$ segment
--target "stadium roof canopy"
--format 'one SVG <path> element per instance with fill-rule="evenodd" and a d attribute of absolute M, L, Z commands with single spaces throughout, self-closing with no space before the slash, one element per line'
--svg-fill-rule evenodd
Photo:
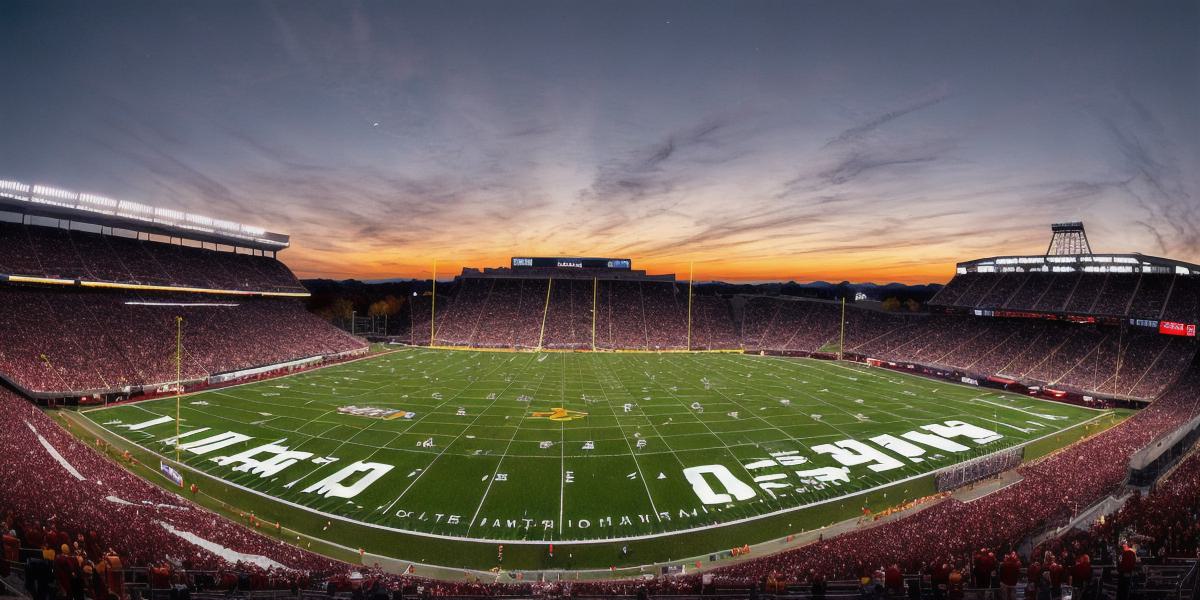
<path fill-rule="evenodd" d="M 983 258 L 957 264 L 957 274 L 978 273 L 1011 273 L 1034 272 L 1059 273 L 1119 273 L 1200 275 L 1200 266 L 1170 259 L 1133 253 L 1125 254 L 1034 255 L 1024 256 L 1007 256 Z"/>
<path fill-rule="evenodd" d="M 154 207 L 134 202 L 38 185 L 33 185 L 12 181 L 0 180 L 0 210 L 21 214 L 91 224 L 101 226 L 251 249 L 274 252 L 288 248 L 291 240 L 287 235 L 269 232 L 262 228 L 166 208 Z"/>

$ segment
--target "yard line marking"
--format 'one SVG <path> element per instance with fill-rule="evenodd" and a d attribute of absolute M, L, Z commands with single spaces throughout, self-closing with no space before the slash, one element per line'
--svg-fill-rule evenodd
<path fill-rule="evenodd" d="M 563 354 L 556 354 L 546 359 L 546 364 L 553 368 L 551 358 L 557 357 L 560 361 L 559 367 L 561 375 L 558 386 L 554 386 L 549 376 L 549 368 L 537 371 L 542 376 L 535 381 L 520 382 L 514 379 L 509 381 L 510 385 L 520 384 L 537 389 L 539 397 L 543 388 L 548 388 L 553 393 L 554 387 L 558 387 L 558 393 L 564 397 L 564 407 L 569 402 L 579 402 L 567 398 L 575 398 L 575 386 L 583 384 L 589 394 L 598 393 L 604 400 L 613 417 L 612 425 L 599 425 L 595 428 L 599 432 L 589 437 L 596 440 L 606 440 L 610 445 L 619 436 L 625 441 L 625 449 L 630 453 L 612 453 L 608 454 L 580 453 L 573 451 L 573 460 L 580 456 L 593 457 L 604 456 L 621 458 L 628 456 L 633 460 L 652 508 L 658 513 L 641 464 L 641 459 L 660 461 L 666 464 L 671 459 L 682 464 L 680 453 L 670 447 L 669 439 L 681 440 L 688 436 L 712 435 L 715 440 L 723 442 L 721 446 L 711 446 L 698 449 L 689 447 L 686 452 L 700 451 L 707 452 L 724 450 L 734 458 L 738 458 L 738 454 L 731 453 L 731 449 L 744 449 L 757 443 L 748 440 L 761 440 L 770 436 L 754 434 L 761 432 L 774 432 L 782 434 L 788 439 L 803 446 L 818 438 L 835 438 L 846 433 L 836 425 L 842 417 L 836 416 L 833 423 L 817 422 L 811 425 L 819 429 L 821 435 L 803 435 L 808 429 L 807 425 L 782 421 L 775 422 L 767 420 L 779 414 L 779 407 L 770 402 L 777 390 L 784 390 L 790 393 L 796 393 L 780 382 L 797 373 L 817 372 L 821 375 L 820 382 L 829 382 L 832 391 L 825 396 L 828 400 L 817 398 L 795 401 L 787 412 L 798 412 L 800 405 L 809 406 L 820 406 L 837 405 L 843 400 L 853 396 L 853 389 L 841 381 L 850 378 L 832 373 L 832 367 L 854 373 L 863 380 L 859 385 L 863 387 L 862 398 L 885 398 L 877 402 L 887 405 L 885 409 L 872 405 L 870 415 L 874 418 L 877 413 L 896 417 L 897 421 L 891 421 L 872 419 L 871 425 L 889 425 L 897 423 L 914 423 L 913 419 L 902 417 L 893 412 L 896 403 L 893 399 L 885 396 L 884 381 L 889 382 L 893 386 L 905 387 L 917 390 L 934 387 L 944 390 L 949 387 L 957 388 L 959 392 L 944 395 L 927 393 L 920 399 L 928 404 L 935 400 L 940 400 L 950 405 L 957 404 L 976 406 L 976 412 L 983 408 L 979 404 L 988 404 L 987 398 L 995 399 L 1012 397 L 1006 394 L 992 394 L 980 390 L 979 398 L 972 400 L 969 393 L 962 392 L 967 388 L 962 385 L 926 383 L 924 379 L 914 378 L 913 382 L 901 382 L 872 372 L 866 373 L 844 365 L 832 363 L 817 363 L 810 361 L 787 361 L 773 357 L 767 360 L 755 359 L 745 361 L 743 371 L 754 372 L 753 379 L 744 379 L 745 391 L 747 397 L 733 396 L 733 390 L 719 386 L 715 393 L 719 400 L 711 393 L 707 396 L 714 404 L 729 407 L 721 409 L 721 413 L 734 407 L 745 409 L 748 405 L 758 409 L 758 403 L 765 400 L 769 407 L 777 410 L 760 414 L 748 411 L 746 417 L 755 417 L 740 419 L 736 422 L 730 422 L 696 419 L 680 430 L 694 427 L 694 431 L 684 431 L 664 436 L 655 424 L 671 415 L 675 415 L 678 421 L 680 415 L 694 413 L 684 407 L 681 411 L 681 405 L 690 404 L 693 400 L 705 397 L 692 385 L 685 385 L 677 381 L 671 382 L 669 378 L 690 376 L 694 379 L 699 376 L 694 374 L 706 370 L 715 370 L 723 375 L 727 374 L 740 364 L 730 357 L 720 356 L 714 358 L 702 357 L 676 357 L 672 355 L 660 355 L 656 358 L 643 361 L 631 357 L 611 355 L 607 356 L 599 355 L 592 356 Z M 480 372 L 488 369 L 475 370 L 478 365 L 473 363 L 464 371 L 464 360 L 470 361 L 480 353 L 458 353 L 468 357 L 462 360 L 452 357 L 442 369 L 435 369 L 434 372 L 439 374 L 459 368 L 467 384 L 445 395 L 452 397 L 435 405 L 432 411 L 423 415 L 419 422 L 423 425 L 430 426 L 436 429 L 455 424 L 442 419 L 442 413 L 436 409 L 452 403 L 456 399 L 465 399 L 469 407 L 478 407 L 484 399 L 475 397 L 478 388 L 492 384 L 491 375 L 504 370 L 504 366 L 511 365 L 512 361 L 525 359 L 519 355 L 499 361 L 501 367 L 489 371 L 481 377 Z M 626 435 L 626 425 L 632 425 L 631 419 L 621 419 L 617 414 L 620 401 L 615 406 L 609 396 L 610 389 L 615 394 L 626 394 L 632 400 L 647 395 L 636 391 L 643 387 L 654 389 L 654 401 L 640 402 L 637 414 L 638 426 L 654 432 L 663 440 L 663 446 L 668 446 L 668 451 L 633 453 L 631 446 L 634 440 Z M 381 437 L 383 432 L 372 424 L 363 428 L 353 428 L 356 432 L 348 438 L 339 439 L 339 447 L 371 448 L 372 456 L 387 449 L 387 447 L 352 441 L 361 435 L 365 438 Z M 558 423 L 560 430 L 560 503 L 559 520 L 562 529 L 565 516 L 565 442 L 565 424 Z M 226 413 L 234 413 L 234 418 L 221 414 L 209 413 L 196 407 L 188 407 L 196 412 L 191 415 L 205 415 L 219 421 L 236 421 L 237 416 L 254 414 L 258 419 L 256 411 L 235 407 L 226 407 Z M 508 447 L 497 463 L 497 470 L 501 469 L 500 463 L 508 464 L 509 459 L 516 459 L 526 455 L 511 454 L 511 448 L 515 443 L 515 438 L 523 431 L 527 433 L 533 431 L 534 423 L 530 423 L 528 430 L 518 426 L 514 431 L 514 437 L 508 439 Z M 234 397 L 228 394 L 220 394 L 224 398 L 234 398 L 226 401 L 231 404 L 240 403 L 253 407 L 266 406 L 285 407 L 291 405 L 250 398 L 244 399 Z M 332 426 L 319 436 L 306 436 L 309 441 L 316 437 L 324 440 L 339 423 L 323 421 L 318 417 L 309 421 L 311 423 L 321 422 Z M 610 541 L 615 538 L 592 537 L 586 540 L 567 540 L 562 543 L 593 543 L 597 541 Z M 314 396 L 314 392 L 292 389 L 296 394 L 288 393 L 288 397 L 301 398 Z M 349 389 L 344 382 L 337 378 L 325 377 L 334 383 L 327 382 L 322 385 L 336 385 L 339 390 Z M 451 451 L 455 441 L 450 444 L 437 455 L 462 456 L 462 451 Z M 395 384 L 372 388 L 376 390 L 401 389 L 409 392 L 412 388 Z M 432 389 L 446 382 L 444 377 L 439 381 L 430 381 L 428 385 L 418 388 L 422 390 Z M 477 519 L 482 507 L 487 502 L 489 490 L 485 490 L 485 494 L 477 508 L 473 521 Z M 771 426 L 759 428 L 751 426 L 744 429 L 743 421 L 762 422 Z M 862 483 L 872 486 L 860 491 L 868 492 L 879 488 L 878 481 L 864 480 Z M 453 440 L 458 441 L 481 417 L 482 412 Z M 552 453 L 527 455 L 548 459 L 549 472 L 552 472 Z M 647 363 L 646 369 L 624 369 L 620 367 L 641 362 Z M 832 501 L 843 500 L 859 494 L 855 492 L 838 496 L 830 499 Z M 267 422 L 262 430 L 284 432 L 290 431 L 276 427 L 271 427 Z M 343 520 L 370 526 L 372 524 L 346 516 Z M 547 539 L 531 539 L 521 541 L 533 544 L 545 544 Z M 476 438 L 481 441 L 502 442 L 504 438 Z M 569 380 L 566 376 L 567 369 L 577 373 L 575 380 Z M 1067 431 L 1080 424 L 1053 431 L 1052 436 Z M 627 539 L 643 539 L 647 537 L 661 537 L 658 533 L 647 536 L 631 536 Z M 904 479 L 884 482 L 885 486 L 898 485 Z M 141 406 L 134 405 L 138 410 L 157 415 L 157 414 Z M 686 530 L 677 530 L 670 532 L 662 532 L 663 535 L 674 535 Z M 287 502 L 264 493 L 260 495 L 282 502 Z M 812 503 L 800 505 L 786 510 L 794 510 L 813 504 Z M 406 430 L 395 434 L 394 440 L 406 434 Z M 467 539 L 447 534 L 446 539 Z M 847 414 L 854 410 L 853 405 L 846 404 L 851 410 L 840 411 Z M 249 483 L 236 477 L 232 483 Z M 421 366 L 427 369 L 434 361 L 428 361 Z M 371 387 L 355 386 L 355 392 Z M 488 406 L 493 407 L 500 398 L 496 397 Z M 920 411 L 904 412 L 909 409 L 902 409 L 903 414 L 915 414 Z M 779 370 L 772 374 L 773 365 L 780 365 Z M 744 385 L 741 380 L 733 380 L 734 385 Z M 674 383 L 678 383 L 681 389 L 670 389 Z M 496 541 L 504 543 L 517 543 L 496 538 Z M 592 366 L 592 370 L 583 370 L 582 365 Z M 425 464 L 425 471 L 434 463 L 432 461 Z M 522 420 L 527 416 L 527 411 L 521 411 Z M 918 474 L 918 476 L 937 472 L 936 470 Z M 727 526 L 733 522 L 728 521 L 717 526 Z M 942 468 L 949 468 L 962 463 L 958 462 Z M 363 434 L 368 430 L 380 433 L 372 434 Z M 743 515 L 758 509 L 753 508 L 742 513 Z M 990 422 L 1002 423 L 981 417 L 977 417 Z M 452 432 L 448 431 L 444 434 L 448 439 Z M 400 451 L 408 453 L 408 449 L 396 448 Z M 837 431 L 826 436 L 825 431 Z M 609 373 L 601 373 L 601 368 L 606 369 Z M 762 509 L 770 510 L 771 506 L 763 506 Z M 725 516 L 734 517 L 728 510 Z M 898 373 L 897 378 L 908 374 L 902 373 Z M 383 526 L 378 526 L 384 529 L 396 529 Z M 422 494 L 420 498 L 423 502 L 426 497 Z M 823 365 L 829 365 L 824 369 L 818 369 Z M 620 379 L 616 375 L 617 371 L 621 373 Z M 432 453 L 422 452 L 426 457 Z M 159 402 L 170 402 L 170 398 Z M 505 500 L 509 500 L 506 489 Z M 819 380 L 814 376 L 807 379 Z M 318 511 L 305 508 L 313 513 Z M 1036 411 L 1036 407 L 1026 407 Z M 463 446 L 471 446 L 475 444 L 463 444 Z M 546 432 L 553 431 L 551 426 Z M 213 475 L 219 480 L 224 478 Z M 664 456 L 670 453 L 670 459 Z M 711 410 L 713 405 L 706 405 Z M 676 445 L 683 445 L 682 440 Z M 507 504 L 500 508 L 508 508 Z M 573 428 L 573 433 L 579 432 Z M 628 469 L 622 469 L 622 474 Z M 418 490 L 424 492 L 425 488 Z M 592 378 L 596 378 L 594 384 Z M 620 488 L 624 491 L 628 488 Z M 623 480 L 618 483 L 624 484 Z"/>
<path fill-rule="evenodd" d="M 634 452 L 633 446 L 625 432 L 624 426 L 621 424 L 621 420 L 608 396 L 606 388 L 602 385 L 598 385 L 605 400 L 605 403 L 609 408 L 621 432 L 630 456 L 634 463 L 639 478 L 642 483 L 645 490 L 653 512 L 657 521 L 661 522 L 661 517 L 654 501 L 653 495 L 644 476 L 637 453 Z M 669 451 L 672 456 L 683 466 L 682 462 L 673 451 Z M 652 421 L 648 421 L 651 425 L 653 427 Z"/>
<path fill-rule="evenodd" d="M 440 452 L 433 458 L 413 480 L 384 510 L 385 513 L 389 512 L 394 506 L 424 475 L 430 471 L 435 463 L 473 426 L 488 411 L 486 409 L 479 412 L 471 422 Z M 512 385 L 511 381 L 508 387 L 496 394 L 495 398 L 488 407 L 490 409 Z M 508 366 L 508 362 L 498 362 L 494 368 L 488 372 L 489 375 L 498 371 L 503 367 Z M 467 389 L 465 388 L 442 404 L 444 405 L 457 398 Z M 491 485 L 495 478 L 493 472 L 493 476 L 489 480 L 488 489 L 490 490 Z M 514 429 L 514 440 L 519 429 L 518 427 Z M 499 461 L 496 468 L 498 473 Z M 516 382 L 515 376 L 512 381 Z M 482 507 L 482 499 L 480 505 Z"/>
<path fill-rule="evenodd" d="M 712 430 L 708 423 L 698 416 L 693 414 L 696 421 L 702 424 L 706 430 L 720 442 L 724 447 L 727 453 L 734 461 L 742 472 L 749 477 L 751 481 L 755 481 L 755 476 L 747 469 L 743 463 L 742 459 L 732 452 L 732 448 L 727 445 L 722 437 Z M 665 387 L 654 377 L 653 382 L 655 386 L 664 391 L 670 396 L 687 407 L 686 401 L 678 397 L 669 387 Z M 781 506 L 777 498 L 772 497 L 771 499 Z M 729 400 L 722 392 L 718 391 L 728 402 Z M 663 359 L 669 364 L 670 360 Z"/>
<path fill-rule="evenodd" d="M 516 427 L 514 427 L 513 435 L 509 440 L 491 476 L 487 486 L 467 527 L 468 535 L 474 526 L 479 514 L 489 495 L 498 473 L 505 459 L 510 458 L 509 450 L 519 434 L 522 425 L 531 411 L 532 406 L 526 406 L 523 411 Z M 522 373 L 532 367 L 536 368 L 542 363 L 533 358 L 524 365 Z M 510 388 L 517 378 L 513 377 L 508 386 L 496 396 L 497 400 Z M 535 399 L 544 381 L 544 376 L 538 382 L 537 387 L 534 391 Z M 542 353 L 530 353 L 530 356 L 535 357 Z"/>

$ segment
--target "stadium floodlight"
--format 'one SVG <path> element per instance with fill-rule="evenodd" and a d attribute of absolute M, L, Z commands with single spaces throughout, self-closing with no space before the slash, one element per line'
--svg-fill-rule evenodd
<path fill-rule="evenodd" d="M 0 180 L 0 190 L 21 193 L 29 193 L 30 189 L 29 185 L 14 181 Z"/>
<path fill-rule="evenodd" d="M 121 200 L 118 205 L 119 210 L 128 213 L 141 213 L 145 215 L 152 215 L 154 211 L 153 207 L 135 202 L 125 200 Z"/>
<path fill-rule="evenodd" d="M 269 235 L 264 228 L 187 213 L 180 210 L 157 207 L 126 200 L 118 200 L 95 194 L 76 192 L 39 184 L 31 185 L 9 180 L 0 180 L 0 196 L 17 200 L 55 206 L 73 210 L 110 215 L 128 219 L 161 224 L 178 228 L 239 238 L 273 246 L 286 248 L 288 243 Z"/>
<path fill-rule="evenodd" d="M 154 213 L 156 216 L 163 217 L 175 221 L 184 220 L 184 212 L 176 210 L 158 207 L 154 208 Z"/>
<path fill-rule="evenodd" d="M 211 227 L 213 224 L 213 219 L 205 216 L 188 213 L 186 216 L 186 220 L 190 222 L 195 223 L 199 225 Z"/>
<path fill-rule="evenodd" d="M 33 188 L 33 195 L 45 198 L 49 198 L 65 200 L 75 200 L 79 197 L 77 193 L 47 186 L 35 185 Z"/>
<path fill-rule="evenodd" d="M 1052 233 L 1052 238 L 1045 255 L 1091 255 L 1092 251 L 1082 222 L 1068 222 L 1066 223 L 1055 223 L 1051 225 Z"/>
<path fill-rule="evenodd" d="M 102 196 L 85 193 L 81 193 L 79 196 L 79 200 L 84 203 L 111 208 L 116 208 L 119 203 L 115 200 Z"/>

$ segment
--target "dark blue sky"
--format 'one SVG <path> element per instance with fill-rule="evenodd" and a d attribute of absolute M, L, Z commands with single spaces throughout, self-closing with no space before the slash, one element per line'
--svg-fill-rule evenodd
<path fill-rule="evenodd" d="M 1052 220 L 1084 219 L 1099 251 L 1143 251 L 1200 262 L 1200 10 L 1197 2 L 278 2 L 8 2 L 0 4 L 0 81 L 0 178 L 55 185 L 256 224 L 293 235 L 294 247 L 283 256 L 302 275 L 381 277 L 426 274 L 434 258 L 449 266 L 501 264 L 512 254 L 623 255 L 657 271 L 684 271 L 691 260 L 704 278 L 946 280 L 955 260 L 1000 253 L 1041 251 Z"/>

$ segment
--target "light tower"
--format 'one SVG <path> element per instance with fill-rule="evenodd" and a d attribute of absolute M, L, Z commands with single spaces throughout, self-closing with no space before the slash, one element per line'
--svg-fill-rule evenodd
<path fill-rule="evenodd" d="M 1051 224 L 1052 238 L 1048 247 L 1046 254 L 1059 256 L 1068 255 L 1091 255 L 1092 251 L 1082 222 L 1066 222 Z"/>

